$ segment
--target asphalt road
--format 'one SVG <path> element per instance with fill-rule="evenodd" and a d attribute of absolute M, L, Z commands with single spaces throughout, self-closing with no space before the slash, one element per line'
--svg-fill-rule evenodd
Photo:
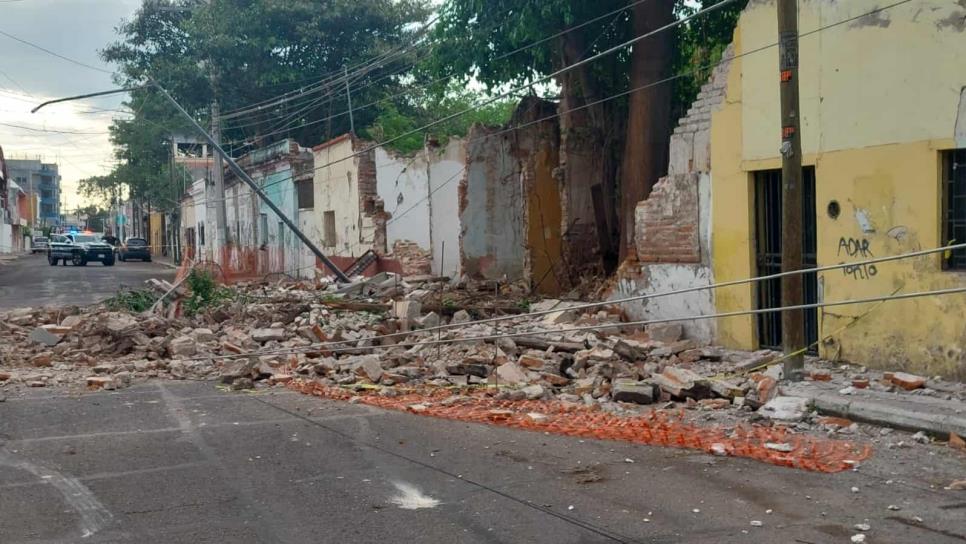
<path fill-rule="evenodd" d="M 118 262 L 112 268 L 96 262 L 83 267 L 75 267 L 69 264 L 65 265 L 49 266 L 45 256 L 40 254 L 26 256 L 0 264 L 0 311 L 27 306 L 37 307 L 42 306 L 85 305 L 95 303 L 114 295 L 122 286 L 140 287 L 145 280 L 153 277 L 170 280 L 174 277 L 174 270 L 160 263 Z"/>
<path fill-rule="evenodd" d="M 943 479 L 910 455 L 900 462 L 884 451 L 858 471 L 828 475 L 781 468 L 743 459 L 713 457 L 696 452 L 572 438 L 430 418 L 314 398 L 279 389 L 258 393 L 226 393 L 209 383 L 157 381 L 129 389 L 71 397 L 62 391 L 31 390 L 0 404 L 0 539 L 4 544 L 77 542 L 250 543 L 440 543 L 751 542 L 848 543 L 857 523 L 869 523 L 868 543 L 966 541 L 966 492 L 943 491 L 933 480 Z"/>

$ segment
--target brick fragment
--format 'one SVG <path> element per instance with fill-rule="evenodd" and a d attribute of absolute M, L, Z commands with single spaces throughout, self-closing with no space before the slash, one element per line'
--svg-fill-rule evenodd
<path fill-rule="evenodd" d="M 892 374 L 890 381 L 894 384 L 908 390 L 915 390 L 924 387 L 926 379 L 923 377 L 903 372 L 897 372 Z"/>

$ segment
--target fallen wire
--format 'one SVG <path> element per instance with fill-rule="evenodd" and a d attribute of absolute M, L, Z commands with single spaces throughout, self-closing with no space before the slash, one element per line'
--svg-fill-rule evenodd
<path fill-rule="evenodd" d="M 770 313 L 792 310 L 800 310 L 897 300 L 961 293 L 966 292 L 966 287 L 954 288 L 857 299 L 826 302 L 708 314 L 702 314 L 681 317 L 610 323 L 555 329 L 549 329 L 460 337 L 437 340 L 429 340 L 405 343 L 347 347 L 328 349 L 319 344 L 273 350 L 264 350 L 190 358 L 186 360 L 203 361 L 221 359 L 233 359 L 272 355 L 325 352 L 329 353 L 356 352 L 363 350 L 388 349 L 404 347 L 408 348 L 431 345 L 490 340 L 538 335 L 557 334 L 572 332 L 594 332 L 605 329 L 614 329 L 686 321 L 694 321 Z M 378 337 L 356 339 L 355 342 L 372 340 Z M 417 332 L 426 332 L 428 328 Z M 346 343 L 344 340 L 335 343 Z"/>
<path fill-rule="evenodd" d="M 384 396 L 370 392 L 352 392 L 311 381 L 293 380 L 287 386 L 300 393 L 338 401 L 354 400 L 365 405 L 447 419 L 474 422 L 590 439 L 623 441 L 638 444 L 699 450 L 710 454 L 749 458 L 775 465 L 817 472 L 833 473 L 855 468 L 858 463 L 870 457 L 872 450 L 870 445 L 857 446 L 849 442 L 822 438 L 793 433 L 784 427 L 744 426 L 739 425 L 729 430 L 716 427 L 701 427 L 684 421 L 683 410 L 672 416 L 665 410 L 654 410 L 639 416 L 622 417 L 602 411 L 598 407 L 557 401 L 499 400 L 478 391 L 466 390 L 466 395 L 454 395 L 449 391 L 434 389 L 393 396 Z"/>
<path fill-rule="evenodd" d="M 637 542 L 633 538 L 619 534 L 613 531 L 553 510 L 547 507 L 536 504 L 531 501 L 519 498 L 462 475 L 456 474 L 418 459 L 413 458 L 379 445 L 361 441 L 351 435 L 294 411 L 289 410 L 260 398 L 252 397 L 257 401 L 286 414 L 328 431 L 344 438 L 352 443 L 372 449 L 417 465 L 500 496 L 504 498 L 558 519 L 572 525 L 583 529 L 615 542 L 626 544 Z"/>
<path fill-rule="evenodd" d="M 420 329 L 420 331 L 425 333 L 498 322 L 544 316 L 565 311 L 575 311 L 617 305 L 632 302 L 722 288 L 742 285 L 797 275 L 823 272 L 859 266 L 877 264 L 961 249 L 966 249 L 966 243 L 960 243 L 908 253 L 816 267 L 798 270 L 786 271 L 768 275 L 741 279 L 668 291 L 633 296 L 605 301 L 578 304 L 544 310 L 477 320 L 461 323 L 453 323 Z M 373 336 L 366 339 L 372 341 L 410 336 L 410 331 Z M 331 341 L 313 344 L 313 348 L 327 348 L 346 344 L 353 341 Z M 700 318 L 681 318 L 674 320 L 681 321 Z M 631 325 L 635 323 L 624 323 L 624 325 Z M 798 309 L 789 307 L 784 309 Z"/>

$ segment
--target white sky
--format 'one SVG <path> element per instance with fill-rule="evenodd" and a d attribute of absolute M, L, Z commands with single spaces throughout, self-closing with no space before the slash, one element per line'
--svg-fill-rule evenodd
<path fill-rule="evenodd" d="M 107 130 L 112 118 L 123 114 L 93 111 L 100 109 L 119 109 L 123 95 L 49 106 L 35 114 L 29 114 L 30 109 L 47 99 L 107 90 L 115 87 L 110 75 L 74 64 L 0 35 L 0 123 L 50 130 L 98 134 L 61 134 L 20 129 L 0 124 L 0 143 L 7 158 L 42 157 L 45 161 L 58 163 L 62 180 L 62 213 L 86 203 L 77 192 L 77 182 L 86 177 L 108 173 L 114 161 Z M 89 65 L 111 70 L 98 56 L 98 51 L 117 39 L 114 29 L 123 19 L 132 17 L 141 0 L 32 0 L 8 1 L 0 0 L 0 30 Z"/>

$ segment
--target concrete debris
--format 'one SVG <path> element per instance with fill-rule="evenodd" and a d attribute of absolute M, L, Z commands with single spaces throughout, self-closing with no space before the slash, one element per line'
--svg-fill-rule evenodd
<path fill-rule="evenodd" d="M 959 384 L 898 372 L 884 373 L 808 358 L 805 381 L 794 385 L 781 382 L 780 354 L 770 350 L 747 352 L 696 344 L 677 323 L 577 331 L 567 329 L 623 322 L 620 312 L 610 308 L 573 309 L 579 301 L 547 300 L 530 303 L 530 311 L 551 313 L 483 323 L 473 321 L 522 313 L 528 288 L 462 281 L 450 284 L 431 277 L 418 279 L 386 275 L 344 286 L 297 283 L 249 283 L 230 286 L 246 295 L 188 317 L 177 306 L 186 289 L 175 289 L 165 298 L 163 311 L 138 314 L 94 306 L 87 308 L 24 308 L 0 314 L 0 395 L 31 387 L 72 387 L 89 390 L 117 389 L 150 379 L 214 380 L 233 390 L 279 386 L 294 380 L 309 380 L 334 387 L 378 389 L 383 396 L 399 395 L 407 388 L 422 386 L 452 388 L 451 402 L 461 402 L 464 387 L 484 387 L 487 394 L 506 400 L 551 401 L 588 405 L 619 415 L 684 408 L 682 416 L 733 426 L 743 422 L 784 426 L 790 433 L 859 434 L 861 425 L 886 417 L 864 404 L 872 394 L 888 395 L 892 402 L 924 401 L 953 404 L 966 402 L 966 388 Z M 943 438 L 942 447 L 956 447 L 966 428 L 951 424 L 966 417 L 950 409 L 942 413 L 942 424 L 916 436 L 862 431 L 864 435 L 910 447 L 939 447 L 929 437 Z M 907 410 L 896 427 L 915 430 Z M 708 452 L 715 455 L 732 455 L 723 443 Z M 451 323 L 461 327 L 431 331 L 423 330 Z M 540 422 L 544 411 L 537 409 L 527 417 Z M 412 411 L 429 410 L 414 404 Z"/>
<path fill-rule="evenodd" d="M 797 397 L 778 396 L 770 400 L 759 409 L 759 412 L 769 418 L 777 420 L 795 422 L 802 421 L 807 414 L 809 403 L 808 399 Z"/>

